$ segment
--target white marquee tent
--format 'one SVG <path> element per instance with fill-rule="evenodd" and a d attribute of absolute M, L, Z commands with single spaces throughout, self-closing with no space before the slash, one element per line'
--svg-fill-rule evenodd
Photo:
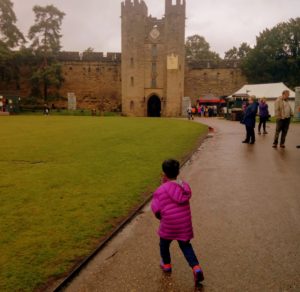
<path fill-rule="evenodd" d="M 292 109 L 294 109 L 295 97 L 295 92 L 288 88 L 284 83 L 280 82 L 280 83 L 257 84 L 249 84 L 245 85 L 240 89 L 236 92 L 232 94 L 229 98 L 233 98 L 236 96 L 255 95 L 258 99 L 262 98 L 266 98 L 267 103 L 269 107 L 269 111 L 272 116 L 274 115 L 274 103 L 276 99 L 280 96 L 284 90 L 289 90 L 290 92 L 290 97 L 289 101 L 291 105 Z"/>

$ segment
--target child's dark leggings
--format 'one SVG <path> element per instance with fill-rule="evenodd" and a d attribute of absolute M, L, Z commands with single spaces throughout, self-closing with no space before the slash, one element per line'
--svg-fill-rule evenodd
<path fill-rule="evenodd" d="M 189 240 L 185 242 L 183 241 L 178 241 L 179 246 L 183 253 L 187 261 L 192 268 L 197 265 L 199 265 L 199 263 L 192 246 Z M 164 264 L 170 264 L 171 262 L 171 258 L 169 249 L 171 244 L 172 240 L 168 240 L 161 238 L 160 239 L 160 249 L 161 257 L 162 259 Z"/>

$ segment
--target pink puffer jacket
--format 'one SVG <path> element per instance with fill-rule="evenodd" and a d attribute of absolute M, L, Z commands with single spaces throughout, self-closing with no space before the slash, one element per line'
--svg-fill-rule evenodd
<path fill-rule="evenodd" d="M 158 232 L 159 236 L 164 239 L 173 240 L 190 241 L 193 237 L 193 230 L 192 223 L 190 206 L 189 201 L 191 197 L 191 190 L 188 184 L 184 182 L 172 181 L 168 181 L 160 186 L 153 194 L 153 198 L 151 203 L 151 207 L 154 214 L 160 214 L 161 218 L 160 225 Z"/>

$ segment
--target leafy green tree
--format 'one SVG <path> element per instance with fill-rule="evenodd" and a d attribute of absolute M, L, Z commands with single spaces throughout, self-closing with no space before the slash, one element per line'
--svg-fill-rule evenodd
<path fill-rule="evenodd" d="M 60 40 L 62 36 L 60 33 L 63 18 L 65 14 L 52 5 L 49 5 L 44 7 L 38 6 L 34 6 L 33 10 L 35 14 L 35 24 L 30 28 L 28 36 L 32 42 L 31 46 L 35 51 L 43 53 L 45 55 L 57 54 L 61 48 L 60 44 Z"/>
<path fill-rule="evenodd" d="M 34 5 L 33 10 L 35 14 L 35 24 L 30 28 L 28 36 L 31 41 L 31 48 L 33 49 L 36 56 L 37 64 L 31 78 L 33 90 L 33 93 L 40 95 L 40 88 L 43 87 L 43 97 L 46 102 L 48 98 L 48 90 L 50 86 L 55 86 L 58 88 L 62 85 L 63 79 L 59 62 L 56 60 L 61 47 L 60 40 L 62 36 L 60 33 L 63 18 L 65 14 L 52 5 L 50 5 L 43 7 Z"/>
<path fill-rule="evenodd" d="M 94 48 L 90 47 L 89 47 L 83 52 L 86 53 L 93 53 L 94 52 Z"/>
<path fill-rule="evenodd" d="M 62 84 L 64 80 L 62 74 L 61 66 L 58 62 L 54 62 L 49 65 L 45 67 L 41 67 L 36 69 L 31 76 L 32 90 L 33 95 L 40 95 L 40 88 L 46 86 L 47 90 L 50 85 L 56 87 L 54 88 L 59 88 Z M 44 100 L 47 101 L 47 92 L 45 93 L 44 91 L 45 96 Z"/>
<path fill-rule="evenodd" d="M 16 80 L 16 84 L 18 88 L 19 72 L 19 68 L 17 62 L 15 58 L 16 54 L 12 49 L 16 47 L 25 43 L 25 39 L 23 35 L 17 27 L 16 24 L 17 19 L 13 9 L 13 3 L 9 0 L 0 0 L 0 81 L 10 82 L 12 79 Z"/>
<path fill-rule="evenodd" d="M 277 82 L 283 82 L 292 87 L 300 84 L 300 18 L 291 19 L 287 22 L 280 23 L 271 29 L 264 30 L 257 38 L 255 47 L 247 54 L 242 63 L 242 69 L 249 81 L 254 83 Z"/>
<path fill-rule="evenodd" d="M 17 19 L 13 9 L 13 3 L 9 0 L 1 0 L 0 3 L 0 45 L 5 46 L 8 48 L 13 48 L 21 44 L 25 43 L 25 39 L 23 35 L 20 31 L 15 24 L 16 24 Z"/>
<path fill-rule="evenodd" d="M 0 42 L 0 81 L 9 81 L 11 77 L 11 72 L 9 64 L 11 62 L 13 55 L 13 54 L 3 43 L 1 44 Z"/>
<path fill-rule="evenodd" d="M 205 61 L 209 60 L 213 62 L 213 63 L 217 63 L 222 60 L 221 59 L 219 55 L 217 53 L 210 50 L 210 46 L 208 42 L 206 41 L 204 37 L 198 35 L 194 35 L 189 37 L 188 36 L 185 47 L 186 49 L 186 59 L 189 63 Z"/>
<path fill-rule="evenodd" d="M 248 44 L 243 42 L 238 49 L 234 45 L 234 47 L 226 52 L 225 53 L 224 60 L 235 61 L 241 60 L 245 58 L 249 52 L 250 52 L 251 48 Z"/>

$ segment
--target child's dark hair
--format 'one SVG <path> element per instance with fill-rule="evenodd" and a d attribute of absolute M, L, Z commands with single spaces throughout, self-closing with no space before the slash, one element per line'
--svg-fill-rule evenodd
<path fill-rule="evenodd" d="M 168 159 L 163 162 L 162 167 L 163 171 L 168 178 L 171 179 L 176 179 L 179 173 L 180 163 L 176 160 L 172 159 Z"/>

